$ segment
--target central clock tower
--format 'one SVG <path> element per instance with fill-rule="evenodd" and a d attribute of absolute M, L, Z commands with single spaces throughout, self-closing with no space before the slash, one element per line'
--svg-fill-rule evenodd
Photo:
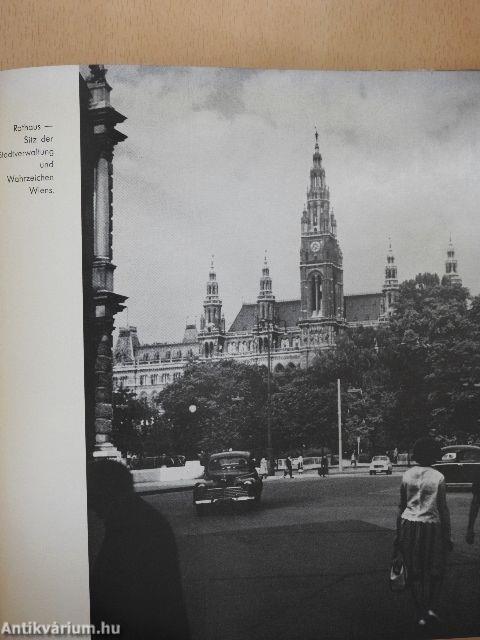
<path fill-rule="evenodd" d="M 315 130 L 315 145 L 306 205 L 302 214 L 301 223 L 300 270 L 301 292 L 301 318 L 299 323 L 302 328 L 302 337 L 305 345 L 312 344 L 318 345 L 331 343 L 334 339 L 334 335 L 344 323 L 342 254 L 338 243 L 336 221 L 330 205 L 330 193 L 325 181 L 325 171 L 322 165 L 322 157 L 319 151 L 318 132 Z"/>

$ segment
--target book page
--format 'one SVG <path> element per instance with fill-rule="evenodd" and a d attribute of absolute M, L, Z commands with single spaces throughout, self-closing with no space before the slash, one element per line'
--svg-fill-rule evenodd
<path fill-rule="evenodd" d="M 3 622 L 88 623 L 89 613 L 85 460 L 82 300 L 82 249 L 80 203 L 80 168 L 78 67 L 52 67 L 8 71 L 0 73 L 0 201 L 2 224 L 0 295 L 2 302 L 2 360 L 1 391 L 2 418 L 1 433 L 0 499 L 2 516 L 0 591 L 0 618 Z"/>

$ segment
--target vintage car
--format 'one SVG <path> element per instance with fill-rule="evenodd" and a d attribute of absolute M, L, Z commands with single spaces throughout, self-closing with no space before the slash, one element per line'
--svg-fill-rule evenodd
<path fill-rule="evenodd" d="M 206 465 L 203 478 L 196 483 L 193 492 L 193 501 L 198 515 L 203 515 L 207 507 L 214 504 L 258 503 L 260 500 L 263 484 L 255 467 L 255 461 L 251 453 L 247 451 L 228 451 L 211 455 Z"/>
<path fill-rule="evenodd" d="M 470 445 L 452 445 L 442 448 L 442 458 L 432 466 L 444 475 L 447 484 L 455 485 L 470 485 L 471 483 L 480 481 L 480 446 Z"/>
<path fill-rule="evenodd" d="M 389 457 L 385 455 L 378 455 L 373 457 L 369 467 L 369 475 L 375 475 L 378 473 L 385 473 L 387 476 L 392 474 L 393 467 Z"/>

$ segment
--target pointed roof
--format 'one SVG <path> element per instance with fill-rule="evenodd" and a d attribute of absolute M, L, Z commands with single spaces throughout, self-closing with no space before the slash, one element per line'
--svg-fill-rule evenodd
<path fill-rule="evenodd" d="M 277 324 L 286 327 L 295 327 L 301 316 L 301 299 L 288 300 L 278 301 L 275 304 L 275 312 L 277 320 Z M 247 331 L 251 331 L 256 327 L 257 317 L 257 303 L 244 303 L 230 327 L 228 332 Z"/>

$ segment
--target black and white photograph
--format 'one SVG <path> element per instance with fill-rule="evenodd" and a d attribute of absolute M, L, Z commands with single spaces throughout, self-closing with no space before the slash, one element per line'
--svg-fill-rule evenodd
<path fill-rule="evenodd" d="M 480 558 L 478 513 L 480 502 L 480 180 L 480 75 L 474 71 L 304 71 L 189 67 L 92 65 L 79 67 L 85 418 L 91 624 L 118 625 L 125 640 L 395 640 L 480 636 Z"/>

